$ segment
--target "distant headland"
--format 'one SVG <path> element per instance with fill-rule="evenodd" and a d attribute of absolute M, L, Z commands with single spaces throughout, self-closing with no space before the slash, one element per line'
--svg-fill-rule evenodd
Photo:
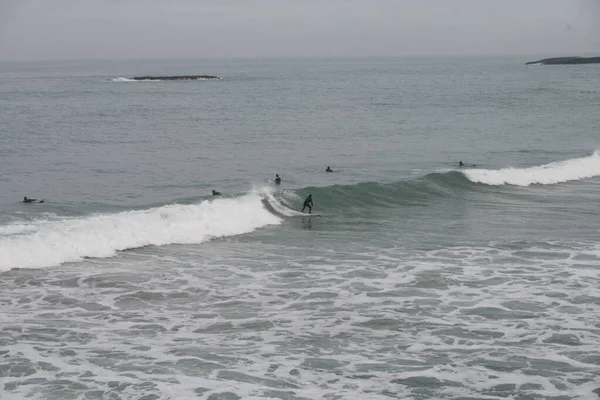
<path fill-rule="evenodd" d="M 600 63 L 600 57 L 558 57 L 554 58 L 548 58 L 536 61 L 527 62 L 525 65 L 539 64 L 544 65 L 561 65 L 584 64 L 593 64 Z"/>
<path fill-rule="evenodd" d="M 221 79 L 217 76 L 205 75 L 189 75 L 187 76 L 145 76 L 133 77 L 132 80 L 143 81 L 162 81 L 183 80 L 208 80 Z"/>

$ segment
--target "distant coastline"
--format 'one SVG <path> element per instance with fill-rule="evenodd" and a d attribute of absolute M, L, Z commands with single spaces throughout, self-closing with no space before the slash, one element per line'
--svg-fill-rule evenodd
<path fill-rule="evenodd" d="M 536 61 L 527 62 L 525 65 L 541 64 L 542 65 L 561 65 L 584 64 L 593 64 L 600 63 L 600 57 L 558 57 L 554 58 L 548 58 Z"/>

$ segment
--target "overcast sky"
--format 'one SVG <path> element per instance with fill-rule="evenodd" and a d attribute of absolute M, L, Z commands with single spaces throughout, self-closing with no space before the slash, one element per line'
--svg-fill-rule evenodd
<path fill-rule="evenodd" d="M 573 55 L 600 54 L 600 0 L 0 0 L 0 60 L 154 58 L 200 58 L 245 57 L 418 55 L 475 55 L 479 54 L 540 55 Z"/>

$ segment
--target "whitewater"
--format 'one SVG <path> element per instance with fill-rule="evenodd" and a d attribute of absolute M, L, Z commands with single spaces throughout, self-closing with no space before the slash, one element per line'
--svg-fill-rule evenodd
<path fill-rule="evenodd" d="M 516 168 L 508 167 L 495 170 L 485 169 L 469 169 L 462 172 L 470 181 L 484 184 L 497 186 L 504 185 L 527 186 L 538 184 L 541 185 L 550 185 L 579 180 L 600 176 L 600 153 L 596 151 L 589 156 L 561 161 L 552 162 L 544 165 L 525 168 Z"/>
<path fill-rule="evenodd" d="M 247 233 L 264 226 L 278 224 L 282 221 L 264 209 L 260 195 L 251 193 L 237 198 L 206 200 L 198 204 L 186 205 L 172 204 L 146 210 L 134 210 L 115 214 L 97 215 L 53 221 L 39 220 L 28 223 L 3 226 L 1 230 L 4 234 L 10 233 L 14 235 L 0 237 L 0 269 L 5 271 L 14 268 L 36 268 L 54 266 L 66 262 L 80 261 L 87 257 L 111 257 L 118 251 L 152 245 L 183 244 L 201 243 L 211 239 Z"/>

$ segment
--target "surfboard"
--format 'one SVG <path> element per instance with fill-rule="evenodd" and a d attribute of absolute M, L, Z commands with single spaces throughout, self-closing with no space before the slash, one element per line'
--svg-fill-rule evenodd
<path fill-rule="evenodd" d="M 323 215 L 319 213 L 318 213 L 301 213 L 296 216 L 303 217 L 318 217 Z"/>

